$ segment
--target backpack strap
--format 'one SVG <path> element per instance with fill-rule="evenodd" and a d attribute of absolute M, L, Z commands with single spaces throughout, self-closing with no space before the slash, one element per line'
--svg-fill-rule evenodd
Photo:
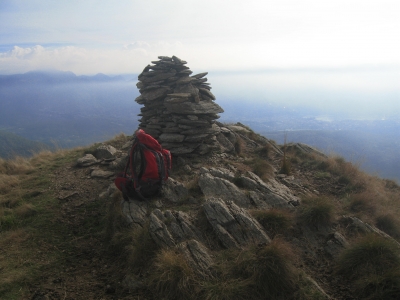
<path fill-rule="evenodd" d="M 143 172 L 146 168 L 146 164 L 144 156 L 142 147 L 146 147 L 142 144 L 141 144 L 137 137 L 136 137 L 130 152 L 129 159 L 129 165 L 131 173 L 134 190 L 141 200 L 149 200 L 143 196 L 140 190 L 141 186 L 140 188 L 139 180 L 142 176 Z M 133 164 L 134 160 L 135 150 L 138 150 L 140 154 L 140 161 L 141 165 L 140 172 L 141 173 L 137 174 L 135 166 Z"/>

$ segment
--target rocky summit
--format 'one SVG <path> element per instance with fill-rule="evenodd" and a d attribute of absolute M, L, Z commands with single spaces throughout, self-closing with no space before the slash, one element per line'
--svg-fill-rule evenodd
<path fill-rule="evenodd" d="M 143 130 L 159 140 L 163 147 L 169 149 L 174 155 L 189 155 L 203 154 L 220 147 L 217 139 L 222 139 L 227 144 L 216 121 L 219 117 L 217 113 L 222 113 L 223 109 L 214 102 L 216 98 L 211 91 L 211 85 L 207 83 L 206 72 L 190 76 L 193 72 L 186 66 L 187 62 L 175 56 L 159 56 L 159 61 L 152 61 L 152 65 L 147 65 L 139 76 L 137 85 L 141 95 L 135 101 L 143 106 L 139 115 L 141 116 L 139 128 Z"/>
<path fill-rule="evenodd" d="M 192 76 L 186 62 L 176 57 L 161 56 L 139 75 L 138 87 L 142 94 L 135 100 L 143 106 L 140 127 L 158 139 L 173 154 L 171 174 L 159 194 L 144 201 L 134 197 L 124 198 L 113 182 L 125 168 L 134 136 L 119 135 L 112 140 L 83 149 L 79 148 L 55 153 L 42 153 L 29 160 L 0 161 L 0 299 L 148 299 L 241 300 L 284 299 L 301 300 L 316 299 L 400 299 L 400 188 L 397 183 L 367 175 L 341 157 L 328 156 L 304 144 L 277 144 L 240 123 L 224 124 L 216 120 L 223 110 L 217 104 L 203 73 Z"/>

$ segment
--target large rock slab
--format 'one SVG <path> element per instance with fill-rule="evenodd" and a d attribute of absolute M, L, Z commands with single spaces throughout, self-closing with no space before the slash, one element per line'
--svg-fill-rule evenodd
<path fill-rule="evenodd" d="M 185 213 L 180 211 L 173 211 L 167 210 L 162 213 L 159 209 L 155 209 L 150 215 L 150 234 L 155 243 L 161 247 L 172 247 L 182 242 L 187 240 L 194 239 L 199 241 L 203 241 L 201 233 L 192 223 L 189 216 Z"/>
<path fill-rule="evenodd" d="M 204 211 L 208 220 L 212 226 L 217 236 L 223 245 L 227 248 L 241 248 L 251 244 L 268 244 L 271 240 L 262 228 L 262 227 L 253 217 L 249 215 L 245 209 L 241 208 L 231 201 L 223 201 L 222 199 L 214 198 L 209 198 L 207 202 L 203 206 Z"/>
<path fill-rule="evenodd" d="M 232 201 L 241 207 L 250 207 L 251 205 L 250 199 L 235 185 L 226 179 L 212 176 L 209 172 L 205 172 L 200 175 L 198 184 L 206 198 L 214 197 L 221 198 L 227 200 Z"/>
<path fill-rule="evenodd" d="M 180 182 L 170 177 L 169 177 L 167 181 L 163 186 L 162 189 L 162 195 L 170 201 L 175 203 L 183 200 L 187 198 L 188 196 L 188 191 L 186 187 Z"/>
<path fill-rule="evenodd" d="M 351 216 L 343 216 L 341 222 L 343 222 L 346 227 L 347 230 L 352 232 L 353 233 L 357 234 L 361 233 L 363 234 L 374 233 L 379 235 L 387 239 L 391 240 L 395 243 L 400 246 L 400 243 L 398 242 L 392 237 L 386 233 L 374 226 L 360 220 L 359 218 Z"/>
<path fill-rule="evenodd" d="M 145 227 L 144 226 L 147 221 L 148 203 L 145 201 L 140 201 L 132 199 L 129 199 L 129 201 L 122 201 L 122 212 L 126 219 L 129 225 L 133 227 L 138 227 L 140 228 Z"/>
<path fill-rule="evenodd" d="M 208 249 L 200 242 L 196 240 L 192 239 L 181 243 L 178 245 L 178 249 L 183 253 L 187 261 L 191 267 L 196 273 L 204 278 L 212 277 L 212 272 L 213 260 L 210 254 Z"/>
<path fill-rule="evenodd" d="M 268 180 L 268 182 L 264 182 L 262 179 L 252 172 L 249 171 L 245 174 L 248 176 L 243 176 L 239 177 L 242 186 L 247 189 L 251 190 L 250 197 L 255 204 L 259 207 L 278 208 L 293 207 L 299 204 L 300 199 L 292 194 L 290 189 L 284 185 L 273 179 Z M 265 205 L 261 204 L 264 201 Z"/>

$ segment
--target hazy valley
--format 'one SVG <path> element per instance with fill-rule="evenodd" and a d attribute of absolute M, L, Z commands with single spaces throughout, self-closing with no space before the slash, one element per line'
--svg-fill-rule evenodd
<path fill-rule="evenodd" d="M 108 76 L 101 74 L 93 76 L 77 76 L 70 72 L 33 72 L 17 75 L 0 75 L 0 129 L 10 137 L 10 133 L 15 134 L 31 141 L 40 142 L 53 147 L 69 148 L 104 141 L 121 132 L 130 135 L 137 127 L 140 106 L 133 100 L 139 95 L 136 85 L 137 75 L 123 76 Z M 268 102 L 262 103 L 249 100 L 239 101 L 236 94 L 229 96 L 229 91 L 214 91 L 218 102 L 225 111 L 220 117 L 221 122 L 240 122 L 248 125 L 257 132 L 282 144 L 286 134 L 287 142 L 302 142 L 318 148 L 329 154 L 334 153 L 361 165 L 364 170 L 383 177 L 400 180 L 400 160 L 397 155 L 400 149 L 400 121 L 395 112 L 386 120 L 368 119 L 351 119 L 336 113 L 333 117 L 327 115 L 319 108 L 279 105 Z M 4 153 L 27 154 L 10 148 L 17 147 L 1 138 L 2 156 L 7 157 Z"/>

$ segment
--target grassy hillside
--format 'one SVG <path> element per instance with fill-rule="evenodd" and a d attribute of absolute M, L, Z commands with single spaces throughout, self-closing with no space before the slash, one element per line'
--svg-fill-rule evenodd
<path fill-rule="evenodd" d="M 340 157 L 325 157 L 312 153 L 306 153 L 295 147 L 278 146 L 286 153 L 283 157 L 275 154 L 269 146 L 255 146 L 261 137 L 250 131 L 237 141 L 236 154 L 228 156 L 208 156 L 186 160 L 185 165 L 175 160 L 171 176 L 185 185 L 190 195 L 182 201 L 170 202 L 162 197 L 149 200 L 149 208 L 189 213 L 206 238 L 204 242 L 210 250 L 214 262 L 211 275 L 197 275 L 176 248 L 159 248 L 150 237 L 148 224 L 140 229 L 128 227 L 121 213 L 121 196 L 119 192 L 113 193 L 110 198 L 99 195 L 112 183 L 112 179 L 90 178 L 90 168 L 77 168 L 75 161 L 86 153 L 91 153 L 96 146 L 56 152 L 43 152 L 29 159 L 0 160 L 0 269 L 2 273 L 0 280 L 0 299 L 279 299 L 327 299 L 325 292 L 333 299 L 397 299 L 400 294 L 400 255 L 399 251 L 400 231 L 400 188 L 396 183 L 368 175 Z M 206 200 L 198 185 L 198 170 L 202 167 L 224 167 L 233 166 L 239 172 L 233 181 L 235 185 L 249 193 L 240 179 L 240 172 L 252 171 L 266 182 L 275 178 L 287 184 L 291 192 L 301 197 L 301 204 L 294 209 L 253 209 L 248 211 L 262 226 L 272 241 L 269 245 L 248 245 L 242 249 L 225 249 L 218 242 L 201 209 Z M 345 236 L 348 244 L 337 256 L 328 256 L 323 247 L 333 234 Z M 367 233 L 355 230 L 347 222 L 351 216 L 379 228 L 387 234 Z M 106 143 L 119 149 L 127 141 L 127 137 L 120 136 Z M 286 173 L 278 176 L 274 169 Z"/>
<path fill-rule="evenodd" d="M 336 153 L 351 161 L 360 165 L 362 169 L 372 174 L 377 174 L 381 177 L 396 180 L 400 183 L 400 160 L 397 153 L 400 148 L 400 142 L 398 136 L 398 132 L 387 132 L 383 131 L 379 132 L 340 130 L 295 130 L 286 132 L 288 142 L 301 142 L 315 147 L 326 153 Z M 283 143 L 285 132 L 282 131 L 276 132 L 263 132 L 263 135 L 278 142 Z"/>
<path fill-rule="evenodd" d="M 20 156 L 27 157 L 31 156 L 35 153 L 37 153 L 46 149 L 49 149 L 50 147 L 42 143 L 32 141 L 12 133 L 8 132 L 4 130 L 0 130 L 0 157 L 5 158 L 11 158 L 16 156 Z"/>

